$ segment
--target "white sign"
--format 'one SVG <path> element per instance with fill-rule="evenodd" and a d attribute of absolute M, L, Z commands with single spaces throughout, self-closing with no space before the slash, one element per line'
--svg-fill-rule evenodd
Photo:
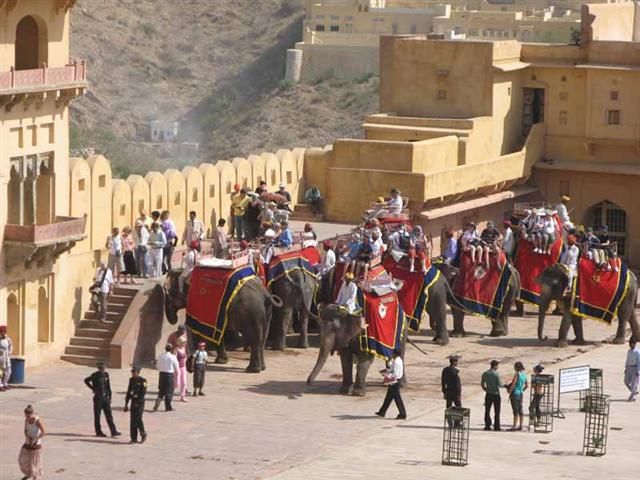
<path fill-rule="evenodd" d="M 590 385 L 589 383 L 590 377 L 590 366 L 581 366 L 562 369 L 559 370 L 559 393 L 561 394 L 579 391 L 588 390 Z"/>

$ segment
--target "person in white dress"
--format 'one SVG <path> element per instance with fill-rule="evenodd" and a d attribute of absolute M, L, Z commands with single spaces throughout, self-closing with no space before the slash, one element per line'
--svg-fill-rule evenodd
<path fill-rule="evenodd" d="M 572 289 L 573 281 L 577 275 L 577 271 L 579 255 L 579 249 L 576 243 L 577 238 L 573 235 L 569 235 L 567 238 L 567 247 L 561 256 L 560 263 L 566 267 L 568 271 L 568 275 L 569 279 L 568 288 L 570 290 Z"/>
<path fill-rule="evenodd" d="M 189 214 L 189 219 L 185 227 L 182 239 L 182 245 L 191 245 L 193 240 L 200 241 L 204 238 L 205 234 L 205 230 L 204 225 L 202 221 L 198 219 L 195 211 L 191 211 Z"/>
<path fill-rule="evenodd" d="M 563 231 L 566 232 L 573 230 L 575 227 L 572 221 L 571 221 L 567 206 L 571 200 L 570 196 L 564 195 L 561 196 L 561 201 L 555 208 L 559 219 L 563 225 Z"/>
<path fill-rule="evenodd" d="M 387 210 L 390 214 L 398 214 L 402 213 L 403 204 L 403 200 L 400 194 L 401 192 L 397 189 L 393 188 L 391 191 L 391 198 L 387 202 L 386 206 Z"/>
<path fill-rule="evenodd" d="M 1 371 L 0 378 L 0 391 L 5 391 L 8 387 L 11 374 L 11 356 L 13 349 L 12 341 L 7 334 L 7 325 L 0 325 L 0 367 Z"/>
<path fill-rule="evenodd" d="M 189 250 L 183 258 L 183 267 L 178 279 L 179 291 L 180 293 L 184 293 L 185 284 L 189 283 L 193 271 L 197 265 L 198 261 L 199 246 L 200 244 L 198 240 L 192 240 L 189 246 Z"/>
<path fill-rule="evenodd" d="M 640 382 L 640 349 L 637 348 L 637 340 L 633 335 L 629 341 L 629 351 L 628 349 L 625 365 L 625 384 L 630 391 L 630 395 L 628 401 L 632 402 L 636 400 L 638 393 L 638 389 Z"/>
<path fill-rule="evenodd" d="M 345 308 L 350 315 L 356 316 L 360 316 L 360 323 L 360 328 L 365 329 L 367 325 L 366 325 L 364 317 L 361 316 L 361 310 L 358 305 L 357 300 L 358 287 L 354 281 L 355 275 L 351 272 L 347 272 L 344 277 L 344 281 L 339 291 L 336 301 L 336 305 Z"/>

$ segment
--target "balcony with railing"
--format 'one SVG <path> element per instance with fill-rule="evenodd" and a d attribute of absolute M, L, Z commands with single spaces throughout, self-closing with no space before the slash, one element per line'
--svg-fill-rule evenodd
<path fill-rule="evenodd" d="M 83 240 L 87 236 L 85 232 L 86 217 L 69 217 L 57 216 L 52 223 L 41 225 L 23 225 L 5 224 L 3 246 L 5 250 L 5 256 L 7 269 L 20 265 L 27 265 L 35 261 L 47 259 L 54 260 L 61 254 L 70 250 L 79 241 Z"/>
<path fill-rule="evenodd" d="M 48 68 L 45 63 L 41 68 L 25 70 L 17 70 L 12 67 L 10 71 L 0 73 L 0 106 L 10 111 L 13 106 L 22 101 L 27 102 L 34 101 L 44 101 L 47 92 L 55 92 L 57 102 L 62 102 L 66 104 L 74 98 L 83 94 L 87 87 L 87 67 L 84 61 L 79 63 L 75 62 L 62 67 Z"/>

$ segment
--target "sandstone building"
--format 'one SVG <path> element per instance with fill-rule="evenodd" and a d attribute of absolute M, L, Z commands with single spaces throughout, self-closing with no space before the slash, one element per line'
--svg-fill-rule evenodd
<path fill-rule="evenodd" d="M 572 30 L 580 29 L 582 1 L 576 0 L 307 0 L 306 13 L 303 25 L 303 40 L 294 47 L 300 59 L 300 80 L 311 81 L 328 76 L 355 78 L 366 74 L 379 72 L 378 47 L 380 35 L 440 34 L 448 38 L 500 41 L 513 39 L 524 42 L 567 43 L 572 42 Z M 619 0 L 619 4 L 630 3 L 626 0 Z M 624 16 L 625 12 L 621 11 L 618 16 Z M 613 3 L 605 0 L 603 4 Z"/>
<path fill-rule="evenodd" d="M 460 229 L 464 220 L 499 220 L 510 213 L 514 202 L 545 198 L 555 203 L 563 193 L 572 196 L 572 216 L 577 222 L 597 228 L 606 223 L 622 254 L 635 266 L 640 265 L 640 167 L 638 95 L 640 88 L 640 43 L 631 41 L 636 34 L 633 4 L 627 4 L 627 22 L 620 21 L 619 10 L 588 5 L 582 28 L 582 45 L 525 44 L 515 41 L 492 42 L 432 40 L 419 36 L 382 36 L 380 50 L 380 108 L 383 113 L 371 116 L 364 122 L 365 140 L 337 140 L 331 148 L 306 151 L 306 180 L 320 185 L 326 191 L 328 216 L 337 220 L 355 220 L 372 200 L 398 185 L 411 200 L 410 208 L 438 244 L 444 228 Z M 602 37 L 611 22 L 616 22 L 618 37 L 629 41 L 592 40 Z"/>

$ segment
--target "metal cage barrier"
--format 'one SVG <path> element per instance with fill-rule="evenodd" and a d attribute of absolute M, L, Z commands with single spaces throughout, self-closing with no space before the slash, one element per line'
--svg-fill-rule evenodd
<path fill-rule="evenodd" d="M 442 465 L 460 466 L 468 465 L 469 426 L 470 428 L 470 409 L 453 406 L 445 410 L 444 420 L 442 461 Z"/>
<path fill-rule="evenodd" d="M 535 433 L 551 433 L 553 429 L 554 403 L 555 396 L 554 387 L 554 375 L 548 374 L 531 375 L 530 403 L 529 412 L 529 430 L 533 429 Z"/>
<path fill-rule="evenodd" d="M 585 399 L 585 420 L 583 444 L 583 455 L 592 456 L 602 456 L 606 454 L 606 448 L 608 432 L 609 408 L 609 395 L 588 395 Z"/>
<path fill-rule="evenodd" d="M 589 390 L 585 391 L 581 391 L 579 394 L 579 408 L 581 412 L 585 412 L 585 400 L 587 396 L 592 395 L 603 395 L 603 370 L 595 368 L 590 368 L 589 375 Z"/>

